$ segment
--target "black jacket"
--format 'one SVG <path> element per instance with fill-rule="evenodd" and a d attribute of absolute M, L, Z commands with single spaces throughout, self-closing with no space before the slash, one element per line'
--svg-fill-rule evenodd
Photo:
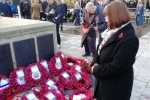
<path fill-rule="evenodd" d="M 111 38 L 109 38 L 103 46 L 100 52 L 100 56 L 99 56 L 96 54 L 92 61 L 91 66 L 95 63 L 97 63 L 99 64 L 95 66 L 93 70 L 93 75 L 94 75 L 96 79 L 95 86 L 94 97 L 98 100 L 130 100 L 131 93 L 132 89 L 133 81 L 133 65 L 135 61 L 136 54 L 138 50 L 139 45 L 139 41 L 135 33 L 133 26 L 130 23 L 124 27 L 116 32 Z M 120 39 L 119 37 L 122 32 L 123 35 Z"/>
<path fill-rule="evenodd" d="M 61 11 L 60 7 L 55 3 L 51 4 L 53 5 L 48 5 L 48 9 L 47 7 L 49 15 L 48 16 L 48 20 L 54 23 L 60 23 L 61 19 L 61 15 L 60 11 Z"/>

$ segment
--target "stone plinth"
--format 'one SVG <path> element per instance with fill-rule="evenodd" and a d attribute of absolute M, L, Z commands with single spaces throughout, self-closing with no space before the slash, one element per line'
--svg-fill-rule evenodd
<path fill-rule="evenodd" d="M 11 71 L 15 68 L 19 66 L 27 67 L 29 64 L 34 63 L 42 59 L 48 60 L 52 57 L 53 57 L 57 50 L 55 28 L 55 24 L 49 22 L 37 21 L 33 20 L 21 19 L 11 18 L 1 17 L 0 20 L 0 74 L 2 74 L 8 76 Z"/>

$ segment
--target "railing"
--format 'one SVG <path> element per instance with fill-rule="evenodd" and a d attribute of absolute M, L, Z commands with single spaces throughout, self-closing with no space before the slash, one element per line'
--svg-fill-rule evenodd
<path fill-rule="evenodd" d="M 150 23 L 150 12 L 146 11 L 146 9 L 144 9 L 144 14 L 143 19 L 144 17 L 144 23 Z M 128 8 L 132 15 L 132 21 L 130 22 L 135 22 L 136 20 L 136 18 L 134 14 L 136 9 L 137 8 Z"/>

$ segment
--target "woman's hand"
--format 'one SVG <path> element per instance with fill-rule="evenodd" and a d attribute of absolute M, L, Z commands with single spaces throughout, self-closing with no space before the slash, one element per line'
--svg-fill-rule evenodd
<path fill-rule="evenodd" d="M 93 72 L 93 68 L 97 65 L 99 64 L 95 63 L 94 64 L 91 69 L 91 75 Z"/>

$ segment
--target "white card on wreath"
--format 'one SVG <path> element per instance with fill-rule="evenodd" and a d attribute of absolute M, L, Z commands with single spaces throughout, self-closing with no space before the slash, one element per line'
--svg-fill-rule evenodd
<path fill-rule="evenodd" d="M 84 94 L 78 94 L 80 95 L 75 95 L 73 96 L 73 100 L 80 100 L 86 97 Z"/>
<path fill-rule="evenodd" d="M 77 80 L 81 80 L 82 78 L 83 77 L 79 74 L 81 73 L 76 73 L 75 76 Z"/>
<path fill-rule="evenodd" d="M 46 71 L 49 71 L 47 62 L 45 60 L 40 63 L 48 70 Z"/>
<path fill-rule="evenodd" d="M 1 78 L 0 82 L 0 86 L 8 84 L 8 79 L 4 78 Z"/>
<path fill-rule="evenodd" d="M 64 58 L 65 57 L 63 53 L 60 55 Z"/>
<path fill-rule="evenodd" d="M 77 65 L 75 66 L 75 70 L 81 72 L 81 67 Z"/>
<path fill-rule="evenodd" d="M 59 57 L 56 57 L 56 62 L 57 64 L 61 63 L 61 61 Z"/>
<path fill-rule="evenodd" d="M 26 96 L 28 100 L 37 100 L 37 98 L 33 92 L 31 92 L 26 95 Z"/>
<path fill-rule="evenodd" d="M 55 82 L 49 79 L 46 83 L 47 85 L 51 86 L 55 85 Z"/>
<path fill-rule="evenodd" d="M 67 75 L 69 74 L 65 72 L 61 74 L 63 75 L 62 76 L 67 79 L 71 76 Z"/>
<path fill-rule="evenodd" d="M 31 67 L 31 71 L 34 73 L 35 72 L 39 72 L 38 66 L 36 65 L 34 65 Z"/>
<path fill-rule="evenodd" d="M 18 70 L 16 71 L 17 77 L 24 77 L 24 73 L 23 70 Z"/>
<path fill-rule="evenodd" d="M 67 63 L 68 65 L 73 66 L 75 64 L 71 63 Z"/>
<path fill-rule="evenodd" d="M 51 92 L 49 92 L 44 96 L 49 100 L 56 100 L 55 94 L 54 96 Z"/>

